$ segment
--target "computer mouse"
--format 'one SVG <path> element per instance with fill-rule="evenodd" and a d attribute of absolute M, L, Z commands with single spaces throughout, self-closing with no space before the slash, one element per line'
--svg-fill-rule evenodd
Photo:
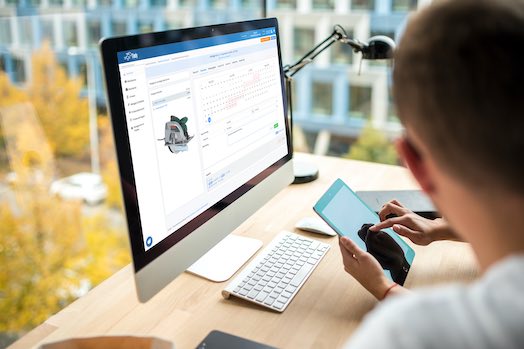
<path fill-rule="evenodd" d="M 305 217 L 297 222 L 294 226 L 298 229 L 310 232 L 315 233 L 331 236 L 336 236 L 336 233 L 329 225 L 319 218 L 309 217 Z"/>

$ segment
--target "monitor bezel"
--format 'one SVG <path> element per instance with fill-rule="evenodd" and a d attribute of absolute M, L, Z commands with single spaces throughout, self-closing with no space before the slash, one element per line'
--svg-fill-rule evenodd
<path fill-rule="evenodd" d="M 111 118 L 120 175 L 121 188 L 126 216 L 135 272 L 139 271 L 159 257 L 253 188 L 292 159 L 293 154 L 285 86 L 285 76 L 283 71 L 277 18 L 264 19 L 222 24 L 119 37 L 103 39 L 100 44 L 106 83 L 107 101 Z M 139 206 L 130 147 L 117 54 L 118 52 L 154 46 L 260 29 L 274 27 L 277 33 L 277 47 L 280 70 L 281 87 L 288 153 L 234 191 L 146 251 L 144 245 Z"/>

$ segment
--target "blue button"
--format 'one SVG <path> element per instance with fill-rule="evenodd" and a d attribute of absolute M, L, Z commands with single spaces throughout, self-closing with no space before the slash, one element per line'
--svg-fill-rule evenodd
<path fill-rule="evenodd" d="M 208 123 L 212 122 L 211 121 L 211 117 L 208 117 Z"/>
<path fill-rule="evenodd" d="M 146 238 L 146 246 L 149 247 L 152 245 L 153 241 L 152 237 L 150 236 Z"/>

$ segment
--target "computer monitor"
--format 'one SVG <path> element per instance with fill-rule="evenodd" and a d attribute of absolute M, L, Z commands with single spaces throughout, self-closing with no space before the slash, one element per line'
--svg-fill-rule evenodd
<path fill-rule="evenodd" d="M 128 228 L 132 251 L 138 297 L 140 301 L 146 301 L 211 249 L 279 191 L 293 181 L 292 156 L 277 21 L 275 18 L 105 39 L 101 43 L 101 50 Z M 231 256 L 245 254 L 243 248 L 234 243 L 235 252 Z"/>

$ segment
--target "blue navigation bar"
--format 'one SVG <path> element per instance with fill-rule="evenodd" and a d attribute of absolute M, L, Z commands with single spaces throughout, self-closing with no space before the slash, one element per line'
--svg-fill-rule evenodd
<path fill-rule="evenodd" d="M 170 44 L 166 44 L 131 50 L 118 52 L 117 55 L 119 64 L 137 61 L 169 54 L 177 53 L 192 50 L 235 42 L 257 38 L 276 35 L 276 29 L 273 27 L 259 29 L 237 33 L 185 41 Z"/>

